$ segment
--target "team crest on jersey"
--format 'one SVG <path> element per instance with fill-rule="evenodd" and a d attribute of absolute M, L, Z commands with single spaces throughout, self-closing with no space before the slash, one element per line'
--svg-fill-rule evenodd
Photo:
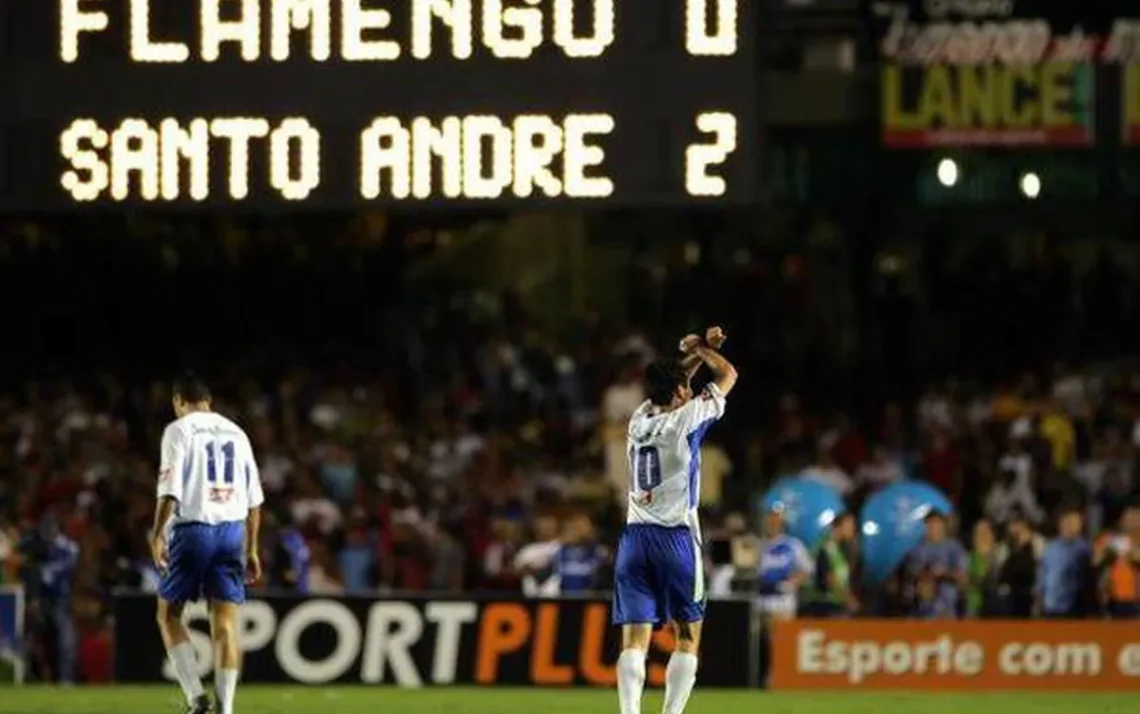
<path fill-rule="evenodd" d="M 651 504 L 653 499 L 652 491 L 646 491 L 639 495 L 635 496 L 635 500 L 639 505 L 643 506 L 647 506 Z"/>
<path fill-rule="evenodd" d="M 227 503 L 233 495 L 233 488 L 211 488 L 208 492 L 208 498 L 211 503 Z"/>
<path fill-rule="evenodd" d="M 161 484 L 165 484 L 169 482 L 172 472 L 171 468 L 161 469 L 158 476 L 158 482 Z"/>

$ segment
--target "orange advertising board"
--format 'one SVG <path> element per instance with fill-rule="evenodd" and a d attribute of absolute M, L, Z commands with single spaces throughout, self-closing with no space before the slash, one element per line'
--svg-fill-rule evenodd
<path fill-rule="evenodd" d="M 799 620 L 772 624 L 772 666 L 768 685 L 775 690 L 867 689 L 892 690 L 1111 690 L 1140 692 L 1140 622 L 1082 621 L 1060 622 L 1036 621 Z"/>

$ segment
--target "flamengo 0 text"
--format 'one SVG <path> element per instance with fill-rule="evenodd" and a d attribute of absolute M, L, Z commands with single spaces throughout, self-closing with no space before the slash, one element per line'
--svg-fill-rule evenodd
<path fill-rule="evenodd" d="M 545 43 L 553 43 L 569 58 L 594 58 L 602 56 L 615 40 L 618 31 L 614 0 L 440 0 L 400 0 L 381 6 L 367 0 L 198 0 L 197 47 L 181 39 L 161 38 L 152 35 L 151 4 L 158 0 L 124 0 L 130 60 L 141 63 L 215 62 L 222 58 L 223 47 L 234 46 L 228 57 L 252 63 L 267 58 L 282 62 L 294 55 L 295 34 L 307 33 L 309 56 L 312 61 L 387 62 L 409 55 L 418 60 L 427 60 L 445 53 L 458 60 L 470 59 L 480 45 L 498 59 L 527 59 Z M 745 0 L 685 0 L 685 49 L 691 56 L 732 56 L 738 52 L 740 3 Z M 59 58 L 68 64 L 83 60 L 82 35 L 107 31 L 112 17 L 106 10 L 110 0 L 59 0 Z M 395 11 L 408 14 L 409 37 L 391 37 Z M 433 29 L 445 28 L 450 38 L 446 51 L 433 45 Z M 576 12 L 587 13 L 589 30 L 576 31 Z M 552 24 L 551 38 L 545 37 L 545 25 Z"/>

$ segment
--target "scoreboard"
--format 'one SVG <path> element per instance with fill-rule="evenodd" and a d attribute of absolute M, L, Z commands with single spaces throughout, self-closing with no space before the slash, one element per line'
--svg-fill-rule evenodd
<path fill-rule="evenodd" d="M 647 206 L 741 203 L 753 201 L 758 169 L 756 116 L 757 62 L 751 0 L 46 0 L 0 1 L 0 210 L 53 210 L 89 207 L 349 207 L 367 204 L 441 206 L 542 203 Z"/>

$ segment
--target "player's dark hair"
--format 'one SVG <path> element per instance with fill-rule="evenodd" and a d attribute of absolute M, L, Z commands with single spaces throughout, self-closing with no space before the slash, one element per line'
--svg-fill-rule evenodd
<path fill-rule="evenodd" d="M 650 364 L 646 371 L 645 384 L 648 399 L 656 406 L 668 406 L 672 401 L 677 388 L 688 383 L 688 373 L 681 361 L 674 359 L 659 359 Z"/>
<path fill-rule="evenodd" d="M 188 403 L 199 403 L 211 400 L 211 391 L 205 382 L 195 374 L 187 372 L 175 379 L 172 384 L 172 395 Z"/>

